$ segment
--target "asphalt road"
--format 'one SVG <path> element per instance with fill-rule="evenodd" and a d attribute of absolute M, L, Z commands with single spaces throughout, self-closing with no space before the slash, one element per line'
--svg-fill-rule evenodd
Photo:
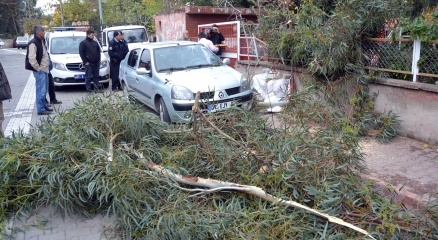
<path fill-rule="evenodd" d="M 38 116 L 36 113 L 35 102 L 35 83 L 32 73 L 24 68 L 25 62 L 26 49 L 7 48 L 3 49 L 0 49 L 0 60 L 10 83 L 12 92 L 12 100 L 3 102 L 5 118 L 2 126 L 7 136 L 12 131 L 16 131 L 19 129 L 26 131 L 30 130 L 30 126 L 35 126 L 43 116 Z M 71 108 L 75 102 L 79 101 L 87 96 L 84 85 L 80 85 L 76 86 L 70 86 L 62 87 L 56 91 L 56 96 L 58 100 L 63 102 L 63 104 L 54 106 L 56 111 L 61 111 Z M 154 112 L 153 110 L 145 106 L 144 105 L 144 110 L 150 112 Z M 110 87 L 104 90 L 109 92 L 111 88 Z"/>

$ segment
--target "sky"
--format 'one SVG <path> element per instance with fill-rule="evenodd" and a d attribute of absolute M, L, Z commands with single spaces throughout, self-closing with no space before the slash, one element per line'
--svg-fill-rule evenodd
<path fill-rule="evenodd" d="M 59 1 L 57 0 L 37 0 L 36 8 L 37 7 L 41 7 L 44 13 L 47 14 L 53 13 L 54 10 L 49 8 L 48 6 L 51 4 L 53 4 Z"/>

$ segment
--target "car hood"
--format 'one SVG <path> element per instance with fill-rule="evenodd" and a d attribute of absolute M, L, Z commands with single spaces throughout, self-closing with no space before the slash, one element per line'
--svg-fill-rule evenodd
<path fill-rule="evenodd" d="M 240 81 L 242 74 L 230 67 L 226 66 L 221 66 L 217 67 L 206 67 L 198 69 L 192 69 L 181 71 L 177 71 L 170 73 L 158 73 L 161 79 L 165 79 L 176 85 L 180 85 L 186 87 L 190 90 L 195 93 L 199 91 L 201 92 L 205 92 L 213 90 L 219 90 L 231 88 L 240 86 Z"/>
<path fill-rule="evenodd" d="M 63 64 L 70 63 L 78 63 L 82 62 L 82 61 L 79 54 L 50 54 L 50 56 L 51 60 L 60 63 L 65 63 Z M 101 61 L 103 61 L 107 60 L 106 56 L 102 53 L 101 54 Z"/>

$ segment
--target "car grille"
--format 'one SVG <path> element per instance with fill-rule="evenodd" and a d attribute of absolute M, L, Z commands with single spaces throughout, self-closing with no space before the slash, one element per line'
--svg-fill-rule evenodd
<path fill-rule="evenodd" d="M 209 92 L 204 92 L 200 93 L 200 99 L 209 99 L 214 98 L 214 96 L 215 92 L 213 91 Z M 193 94 L 194 98 L 196 98 L 196 93 Z"/>
<path fill-rule="evenodd" d="M 234 95 L 240 93 L 240 87 L 236 87 L 234 88 L 230 88 L 225 90 L 228 96 Z"/>
<path fill-rule="evenodd" d="M 78 71 L 85 72 L 85 68 L 81 69 L 80 70 L 80 65 L 82 65 L 82 63 L 68 63 L 70 64 L 66 64 L 67 69 L 71 71 Z"/>

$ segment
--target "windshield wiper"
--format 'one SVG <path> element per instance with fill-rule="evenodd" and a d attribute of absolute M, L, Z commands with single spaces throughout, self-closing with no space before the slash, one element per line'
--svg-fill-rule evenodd
<path fill-rule="evenodd" d="M 160 69 L 159 72 L 168 71 L 172 71 L 170 72 L 175 71 L 179 71 L 187 69 L 184 67 L 174 67 L 172 68 Z"/>
<path fill-rule="evenodd" d="M 198 68 L 207 67 L 211 67 L 214 65 L 210 64 L 200 64 L 198 65 L 188 66 L 185 68 Z"/>

